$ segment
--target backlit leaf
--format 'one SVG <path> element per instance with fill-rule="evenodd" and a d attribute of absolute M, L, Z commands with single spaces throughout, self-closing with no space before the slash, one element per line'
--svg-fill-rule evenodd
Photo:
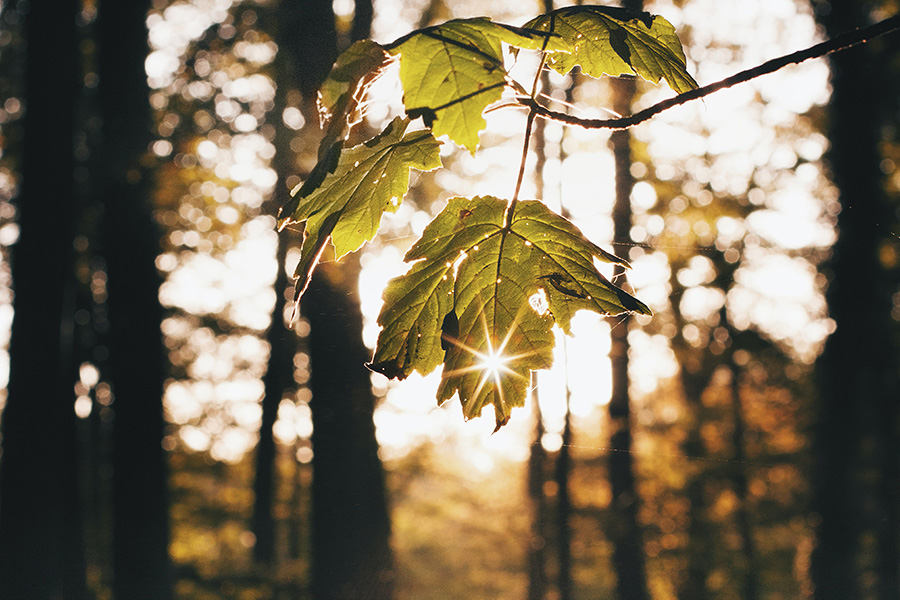
<path fill-rule="evenodd" d="M 403 379 L 414 371 L 427 374 L 443 361 L 444 369 L 437 397 L 440 403 L 458 394 L 466 418 L 478 417 L 486 405 L 493 405 L 498 428 L 507 422 L 512 408 L 523 405 L 531 370 L 550 368 L 554 343 L 552 324 L 557 323 L 569 334 L 571 318 L 577 310 L 586 309 L 608 316 L 628 311 L 650 314 L 645 305 L 607 280 L 595 267 L 594 260 L 628 265 L 625 261 L 606 252 L 585 238 L 576 227 L 537 201 L 518 201 L 510 219 L 507 201 L 491 197 L 453 198 L 404 258 L 413 264 L 408 273 L 391 281 L 384 294 L 385 304 L 377 322 L 382 326 L 371 368 L 390 377 Z"/>
<path fill-rule="evenodd" d="M 305 227 L 300 261 L 295 273 L 297 280 L 297 298 L 303 292 L 321 253 L 330 237 L 337 258 L 355 250 L 374 237 L 384 212 L 395 212 L 408 190 L 410 168 L 426 171 L 440 167 L 439 144 L 428 130 L 406 132 L 410 120 L 398 117 L 378 136 L 360 145 L 343 151 L 338 155 L 326 157 L 325 167 L 314 171 L 321 180 L 320 184 L 298 186 L 294 191 L 293 210 L 283 224 L 300 223 Z"/>
<path fill-rule="evenodd" d="M 553 52 L 548 59 L 548 65 L 564 75 L 579 65 L 585 74 L 598 78 L 605 74 L 615 76 L 636 74 L 656 84 L 663 78 L 675 92 L 682 93 L 697 87 L 697 83 L 686 70 L 686 61 L 682 46 L 672 25 L 661 16 L 615 7 L 583 5 L 562 8 L 540 16 L 527 23 L 524 27 L 558 34 L 566 43 L 568 52 Z"/>
<path fill-rule="evenodd" d="M 318 93 L 318 105 L 323 124 L 328 125 L 324 146 L 338 139 L 343 139 L 346 127 L 355 123 L 359 118 L 359 107 L 369 86 L 383 73 L 385 67 L 390 63 L 391 57 L 382 46 L 371 40 L 360 40 L 340 54 L 328 76 L 321 86 Z"/>
<path fill-rule="evenodd" d="M 400 77 L 404 92 L 404 103 L 410 117 L 422 116 L 437 136 L 446 134 L 453 141 L 474 153 L 479 143 L 479 133 L 487 126 L 481 112 L 490 104 L 500 99 L 508 78 L 503 64 L 502 41 L 519 48 L 538 50 L 544 47 L 561 53 L 567 49 L 558 37 L 492 22 L 487 17 L 450 21 L 437 26 L 416 31 L 391 45 L 388 51 L 400 54 Z"/>

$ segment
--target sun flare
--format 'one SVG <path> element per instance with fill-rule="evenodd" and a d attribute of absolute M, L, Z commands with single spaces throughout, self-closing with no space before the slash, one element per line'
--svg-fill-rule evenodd
<path fill-rule="evenodd" d="M 505 365 L 511 358 L 506 356 L 500 351 L 489 350 L 488 354 L 482 356 L 480 363 L 478 364 L 478 368 L 496 381 L 499 381 L 500 371 L 505 370 Z"/>
<path fill-rule="evenodd" d="M 493 334 L 483 313 L 480 317 L 484 335 L 482 342 L 484 346 L 480 349 L 467 345 L 458 339 L 446 337 L 447 341 L 472 357 L 468 365 L 445 374 L 445 376 L 456 376 L 473 372 L 479 373 L 478 383 L 474 392 L 473 397 L 479 397 L 486 386 L 490 386 L 497 395 L 495 402 L 505 406 L 506 402 L 504 396 L 503 379 L 510 376 L 519 378 L 523 376 L 510 366 L 530 356 L 531 352 L 520 354 L 507 354 L 506 349 L 517 330 L 520 315 L 515 318 L 502 339 L 497 344 L 497 338 Z"/>

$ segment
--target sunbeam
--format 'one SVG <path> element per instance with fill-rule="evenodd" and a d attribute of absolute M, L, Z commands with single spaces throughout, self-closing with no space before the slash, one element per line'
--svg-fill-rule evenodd
<path fill-rule="evenodd" d="M 478 373 L 479 377 L 471 398 L 479 398 L 487 385 L 491 384 L 496 395 L 492 403 L 500 410 L 508 411 L 502 383 L 504 375 L 522 379 L 527 379 L 512 367 L 515 363 L 532 356 L 535 352 L 527 352 L 510 355 L 506 351 L 517 330 L 522 316 L 521 312 L 514 318 L 500 341 L 497 341 L 499 336 L 493 335 L 485 314 L 479 315 L 483 331 L 483 340 L 472 340 L 473 336 L 466 336 L 481 348 L 472 347 L 461 340 L 445 335 L 444 339 L 450 344 L 470 355 L 471 359 L 464 359 L 465 366 L 444 373 L 443 378 L 452 378 L 463 377 L 470 373 Z"/>

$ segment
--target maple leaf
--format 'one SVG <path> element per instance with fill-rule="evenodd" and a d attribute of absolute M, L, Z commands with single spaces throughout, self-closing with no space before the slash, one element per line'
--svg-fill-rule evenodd
<path fill-rule="evenodd" d="M 484 17 L 449 21 L 440 25 L 419 30 L 398 40 L 387 47 L 388 51 L 400 55 L 400 77 L 404 92 L 404 103 L 409 117 L 423 117 L 426 125 L 432 127 L 435 136 L 445 135 L 474 154 L 479 142 L 479 134 L 487 125 L 482 113 L 488 105 L 500 99 L 507 82 L 507 74 L 504 68 L 501 41 L 518 48 L 540 50 L 544 48 L 558 52 L 566 52 L 566 47 L 556 35 L 496 23 Z"/>
<path fill-rule="evenodd" d="M 413 263 L 408 273 L 389 282 L 378 322 L 382 328 L 370 368 L 392 378 L 403 379 L 414 371 L 427 374 L 443 362 L 444 368 L 437 396 L 440 403 L 458 394 L 466 419 L 479 416 L 486 405 L 493 405 L 498 428 L 507 422 L 512 408 L 524 404 L 530 371 L 552 367 L 553 323 L 569 334 L 571 318 L 577 310 L 586 309 L 608 316 L 628 311 L 651 314 L 647 306 L 610 282 L 596 269 L 595 260 L 627 265 L 625 261 L 595 246 L 570 222 L 556 214 L 539 201 L 521 201 L 514 203 L 488 196 L 469 199 L 455 197 L 425 230 L 404 259 Z"/>
<path fill-rule="evenodd" d="M 556 34 L 565 41 L 566 53 L 549 50 L 548 65 L 564 75 L 579 65 L 584 73 L 595 78 L 603 76 L 638 75 L 656 84 L 663 78 L 676 93 L 683 93 L 699 86 L 686 69 L 686 59 L 679 39 L 673 26 L 663 17 L 644 12 L 615 7 L 584 5 L 561 8 L 542 15 L 526 23 L 524 27 Z"/>
<path fill-rule="evenodd" d="M 327 125 L 326 134 L 320 147 L 320 155 L 334 142 L 346 138 L 346 129 L 360 120 L 360 107 L 368 89 L 382 74 L 392 58 L 382 46 L 371 40 L 361 40 L 356 42 L 340 54 L 328 76 L 319 89 L 317 102 L 322 125 Z"/>
<path fill-rule="evenodd" d="M 377 136 L 360 145 L 340 152 L 340 143 L 336 144 L 339 153 L 329 154 L 319 162 L 308 180 L 292 192 L 294 199 L 282 208 L 280 227 L 295 223 L 301 223 L 304 229 L 301 256 L 295 272 L 297 278 L 295 300 L 299 299 L 306 287 L 327 241 L 331 240 L 337 258 L 356 250 L 364 243 L 372 240 L 379 227 L 383 212 L 396 212 L 409 187 L 410 168 L 425 171 L 440 167 L 439 143 L 428 130 L 406 132 L 411 120 L 397 117 Z"/>

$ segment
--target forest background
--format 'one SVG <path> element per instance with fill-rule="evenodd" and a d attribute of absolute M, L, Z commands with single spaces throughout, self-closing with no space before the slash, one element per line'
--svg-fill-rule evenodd
<path fill-rule="evenodd" d="M 510 194 L 515 183 L 524 114 L 494 111 L 475 157 L 443 148 L 444 171 L 422 174 L 379 238 L 359 254 L 320 265 L 292 330 L 289 273 L 296 259 L 297 232 L 275 233 L 274 211 L 315 164 L 319 133 L 314 94 L 340 50 L 359 38 L 392 41 L 412 29 L 453 18 L 483 15 L 517 25 L 554 6 L 548 3 L 361 0 L 216 0 L 125 2 L 5 0 L 0 13 L 0 233 L 8 373 L 0 431 L 0 594 L 4 598 L 685 598 L 900 598 L 900 204 L 900 36 L 895 34 L 722 91 L 613 135 L 538 120 L 522 196 L 542 198 L 600 244 L 630 259 L 629 283 L 654 312 L 653 318 L 578 318 L 575 337 L 558 343 L 557 369 L 539 374 L 531 400 L 495 435 L 490 417 L 464 423 L 457 403 L 435 408 L 435 376 L 394 384 L 366 370 L 384 283 L 403 271 L 402 254 L 448 198 L 460 194 Z M 675 25 L 700 85 L 898 13 L 897 2 L 675 0 L 626 4 L 662 15 Z M 673 92 L 632 79 L 605 81 L 545 74 L 543 92 L 580 116 L 628 114 Z M 386 77 L 363 123 L 375 134 L 402 105 Z"/>

